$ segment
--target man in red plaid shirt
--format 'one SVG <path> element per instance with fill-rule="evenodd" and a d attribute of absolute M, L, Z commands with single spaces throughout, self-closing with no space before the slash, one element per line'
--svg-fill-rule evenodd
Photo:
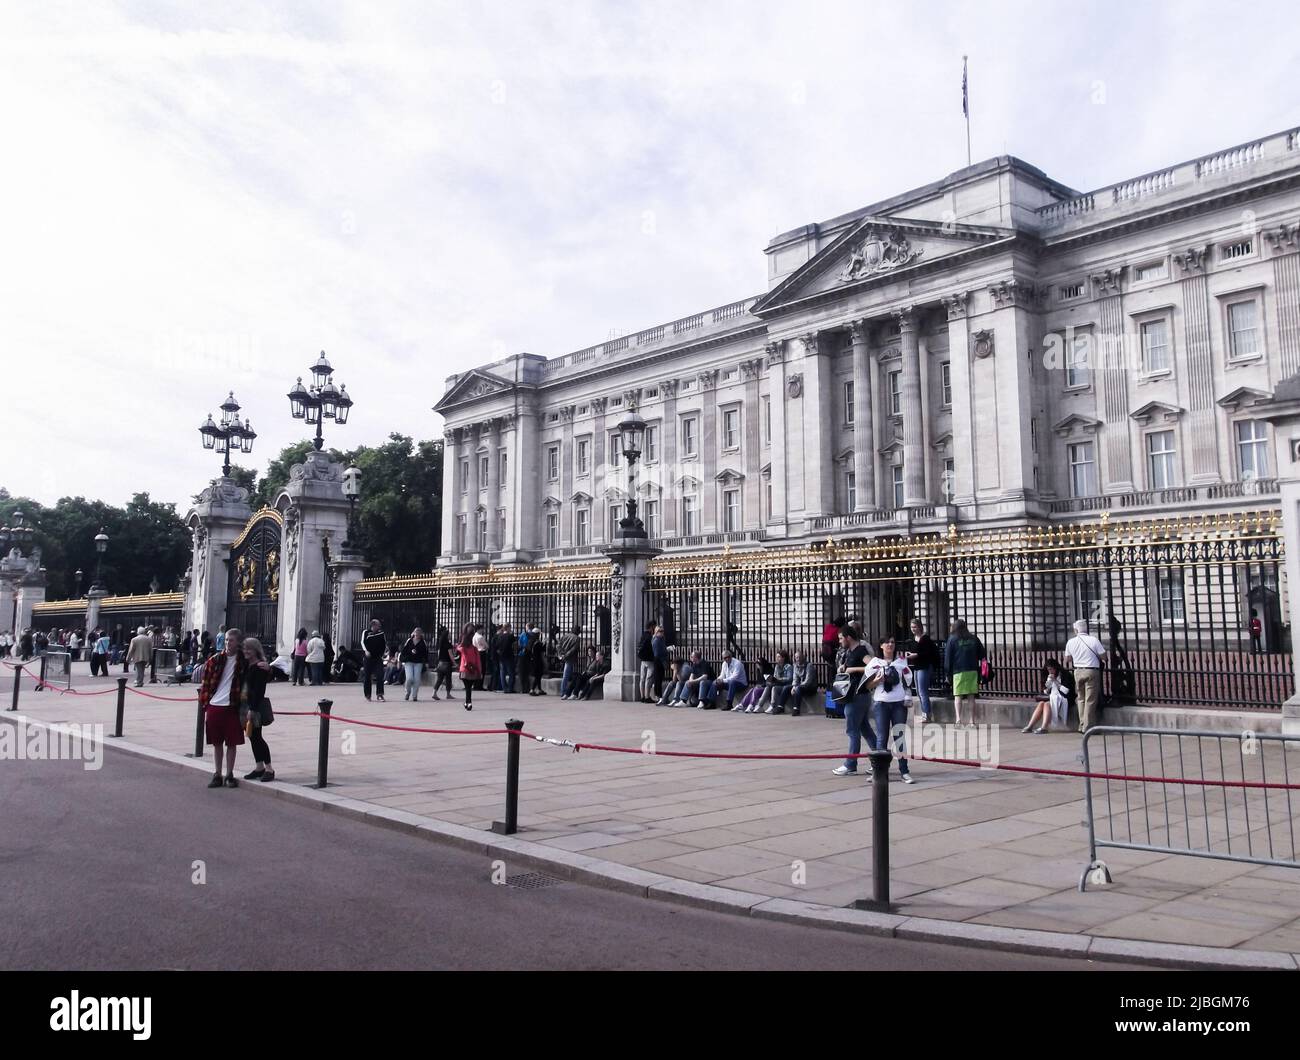
<path fill-rule="evenodd" d="M 234 764 L 238 746 L 244 742 L 243 728 L 240 722 L 240 700 L 246 667 L 242 646 L 243 636 L 240 630 L 231 628 L 225 631 L 224 652 L 211 657 L 204 666 L 199 691 L 199 704 L 204 711 L 207 742 L 213 746 L 216 772 L 208 786 L 212 788 L 239 786 L 234 774 Z M 224 781 L 222 774 L 223 746 L 225 750 L 226 765 Z"/>

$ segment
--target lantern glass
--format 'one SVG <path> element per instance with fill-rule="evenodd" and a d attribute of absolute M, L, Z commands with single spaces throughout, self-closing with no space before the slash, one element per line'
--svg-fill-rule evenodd
<path fill-rule="evenodd" d="M 326 419 L 335 419 L 338 407 L 339 390 L 331 381 L 327 382 L 320 392 L 321 416 Z"/>
<path fill-rule="evenodd" d="M 218 433 L 215 439 L 215 449 L 218 454 L 223 455 L 229 451 L 229 436 L 224 433 Z"/>
<path fill-rule="evenodd" d="M 215 440 L 215 431 L 211 429 L 208 424 L 204 424 L 200 429 L 203 444 L 204 448 L 210 450 L 214 448 Z"/>
<path fill-rule="evenodd" d="M 313 398 L 305 402 L 305 413 L 306 423 L 310 425 L 314 425 L 320 422 L 321 414 L 321 407 L 317 399 Z"/>
<path fill-rule="evenodd" d="M 245 426 L 240 438 L 241 451 L 245 454 L 251 454 L 253 447 L 253 443 L 256 437 L 256 432 L 253 431 L 250 422 L 246 421 Z"/>
<path fill-rule="evenodd" d="M 633 458 L 641 454 L 646 423 L 637 414 L 635 408 L 631 408 L 628 417 L 619 423 L 618 430 L 622 437 L 622 448 L 624 455 Z"/>
<path fill-rule="evenodd" d="M 302 419 L 306 415 L 305 400 L 307 396 L 307 389 L 303 386 L 301 377 L 298 377 L 297 382 L 287 395 L 291 403 L 291 413 L 294 418 Z"/>
<path fill-rule="evenodd" d="M 332 368 L 325 355 L 322 350 L 318 359 L 311 369 L 315 386 L 322 389 L 332 374 Z"/>
<path fill-rule="evenodd" d="M 347 393 L 345 386 L 341 386 L 338 398 L 336 404 L 336 422 L 341 425 L 346 424 L 353 401 Z"/>
<path fill-rule="evenodd" d="M 102 554 L 106 551 L 109 540 L 109 538 L 102 529 L 94 538 L 95 548 L 98 553 Z"/>

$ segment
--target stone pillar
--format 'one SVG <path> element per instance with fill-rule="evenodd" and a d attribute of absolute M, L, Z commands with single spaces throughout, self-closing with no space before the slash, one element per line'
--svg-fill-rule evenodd
<path fill-rule="evenodd" d="M 353 607 L 356 585 L 363 579 L 366 564 L 363 557 L 358 553 L 346 550 L 328 564 L 333 589 L 332 596 L 333 603 L 332 642 L 337 651 L 340 647 L 360 647 L 360 638 L 353 626 Z"/>
<path fill-rule="evenodd" d="M 10 628 L 11 620 L 13 615 L 16 596 L 16 587 L 14 582 L 8 575 L 0 575 L 0 631 L 10 631 L 16 635 L 20 630 Z M 8 558 L 3 562 L 8 563 Z"/>
<path fill-rule="evenodd" d="M 39 566 L 39 552 L 35 552 L 29 559 L 29 571 L 17 584 L 17 616 L 14 629 L 19 630 L 27 628 L 31 625 L 34 605 L 44 602 L 46 591 L 46 573 L 44 568 Z"/>
<path fill-rule="evenodd" d="M 716 395 L 717 369 L 701 371 L 698 376 L 702 406 L 700 416 L 699 450 L 701 463 L 702 516 L 701 531 L 706 534 L 718 532 L 719 528 L 718 507 L 717 458 L 720 447 L 718 439 L 718 412 Z"/>
<path fill-rule="evenodd" d="M 456 546 L 455 536 L 457 512 L 459 501 L 456 478 L 459 465 L 459 451 L 457 443 L 458 430 L 446 429 L 443 433 L 444 441 L 443 458 L 441 506 L 441 542 L 439 562 L 444 563 L 454 557 Z"/>
<path fill-rule="evenodd" d="M 289 482 L 274 504 L 284 517 L 282 547 L 283 557 L 277 628 L 278 653 L 287 655 L 298 627 L 328 632 L 321 628 L 321 599 L 329 584 L 324 547 L 327 540 L 333 556 L 347 537 L 348 504 L 342 492 L 342 465 L 335 463 L 324 452 L 310 451 L 303 463 L 292 467 Z"/>
<path fill-rule="evenodd" d="M 1281 594 L 1289 609 L 1280 618 L 1289 623 L 1293 642 L 1300 633 L 1300 373 L 1289 377 L 1280 383 L 1269 400 L 1257 403 L 1255 407 L 1274 427 L 1275 465 L 1279 485 L 1285 555 L 1285 582 Z M 1282 735 L 1300 737 L 1300 689 L 1282 704 Z"/>
<path fill-rule="evenodd" d="M 606 455 L 607 441 L 605 427 L 606 408 L 608 399 L 604 397 L 593 397 L 590 402 L 592 417 L 592 471 L 590 479 L 592 496 L 590 538 L 592 545 L 600 546 L 605 540 L 609 530 L 609 503 L 605 492 L 619 469 L 615 457 Z"/>
<path fill-rule="evenodd" d="M 562 434 L 560 446 L 560 520 L 559 543 L 561 547 L 573 546 L 575 539 L 575 522 L 574 507 L 572 499 L 575 492 L 574 446 L 575 448 L 573 421 L 576 406 L 568 405 L 559 409 L 562 426 Z"/>
<path fill-rule="evenodd" d="M 1188 398 L 1187 444 L 1190 454 L 1188 481 L 1189 485 L 1214 484 L 1220 482 L 1219 410 L 1216 402 L 1215 383 L 1216 355 L 1212 348 L 1212 309 L 1204 256 L 1177 255 L 1176 260 L 1183 273 L 1180 283 Z"/>
<path fill-rule="evenodd" d="M 535 408 L 524 406 L 518 409 L 515 435 L 516 443 L 511 449 L 513 494 L 512 510 L 508 511 L 508 519 L 515 530 L 515 548 L 525 555 L 512 557 L 518 559 L 532 558 L 528 555 L 545 547 L 545 513 L 542 507 L 542 493 L 546 470 L 544 466 L 545 452 L 539 442 L 539 414 Z"/>
<path fill-rule="evenodd" d="M 903 434 L 904 466 L 904 507 L 909 508 L 927 504 L 928 499 L 925 493 L 925 426 L 922 413 L 919 350 L 916 313 L 911 307 L 895 313 L 900 330 L 901 368 L 900 388 Z"/>
<path fill-rule="evenodd" d="M 474 556 L 480 552 L 478 529 L 478 508 L 481 502 L 480 491 L 484 485 L 480 480 L 478 447 L 482 436 L 482 425 L 472 424 L 466 430 L 466 455 L 468 459 L 468 480 L 465 504 L 466 528 L 465 556 Z"/>
<path fill-rule="evenodd" d="M 759 379 L 763 361 L 756 359 L 742 362 L 741 367 L 744 381 L 743 434 L 745 480 L 743 493 L 744 499 L 741 529 L 761 528 L 764 521 L 761 500 L 761 421 L 762 409 L 759 393 Z"/>
<path fill-rule="evenodd" d="M 217 478 L 203 491 L 185 520 L 192 533 L 191 585 L 187 595 L 189 610 L 182 618 L 189 628 L 209 632 L 215 637 L 217 630 L 226 623 L 229 549 L 244 528 L 252 513 L 248 501 L 248 491 L 225 478 Z"/>
<path fill-rule="evenodd" d="M 1104 474 L 1100 477 L 1099 490 L 1125 492 L 1134 488 L 1133 446 L 1131 432 L 1129 385 L 1130 371 L 1123 356 L 1126 325 L 1121 292 L 1126 266 L 1089 277 L 1097 298 L 1097 319 L 1096 340 L 1092 346 L 1090 362 L 1101 399 L 1102 419 L 1105 425 L 1101 438 Z M 1195 350 L 1189 350 L 1192 393 L 1196 394 L 1198 357 Z M 1197 445 L 1193 443 L 1193 469 L 1197 466 Z"/>
<path fill-rule="evenodd" d="M 501 487 L 499 458 L 501 435 L 501 420 L 495 417 L 487 422 L 486 439 L 488 462 L 487 490 L 484 505 L 487 522 L 487 540 L 486 551 L 490 554 L 500 553 L 502 546 L 498 511 L 501 501 Z"/>
<path fill-rule="evenodd" d="M 644 591 L 649 562 L 660 550 L 649 545 L 646 540 L 628 538 L 603 550 L 612 563 L 611 582 L 611 671 L 604 680 L 603 693 L 605 699 L 626 702 L 638 702 L 639 662 L 636 649 L 640 633 L 647 619 L 643 610 Z"/>
<path fill-rule="evenodd" d="M 771 421 L 770 472 L 772 488 L 772 511 L 768 518 L 768 525 L 778 525 L 783 537 L 788 514 L 787 473 L 787 436 L 786 415 L 787 387 L 785 363 L 785 351 L 783 342 L 777 341 L 766 344 L 765 349 L 768 372 L 768 398 Z"/>
<path fill-rule="evenodd" d="M 822 351 L 817 332 L 801 336 L 804 354 L 802 364 L 803 426 L 804 514 L 807 519 L 834 513 L 834 477 L 830 446 L 832 428 L 829 415 L 832 408 L 831 395 L 832 384 L 830 366 Z"/>
<path fill-rule="evenodd" d="M 954 463 L 953 506 L 974 506 L 975 490 L 975 471 L 973 429 L 971 358 L 968 318 L 969 296 L 965 291 L 945 298 L 944 302 L 948 317 L 950 376 L 953 394 L 952 415 L 952 452 Z"/>
<path fill-rule="evenodd" d="M 86 628 L 89 634 L 98 628 L 102 602 L 109 593 L 101 587 L 92 586 L 87 595 Z M 186 611 L 182 618 L 182 622 L 188 622 L 191 611 Z M 0 607 L 0 616 L 7 614 Z M 3 625 L 4 618 L 0 617 L 0 625 Z M 191 625 L 186 628 L 193 629 Z"/>
<path fill-rule="evenodd" d="M 660 439 L 662 454 L 660 466 L 661 487 L 660 534 L 666 538 L 679 534 L 681 499 L 678 482 L 682 474 L 678 461 L 678 432 L 677 401 L 678 379 L 663 380 L 658 386 L 663 397 L 663 414 Z"/>
<path fill-rule="evenodd" d="M 850 327 L 853 360 L 854 438 L 855 512 L 871 511 L 875 506 L 875 435 L 868 333 L 869 328 L 866 320 L 853 321 Z"/>

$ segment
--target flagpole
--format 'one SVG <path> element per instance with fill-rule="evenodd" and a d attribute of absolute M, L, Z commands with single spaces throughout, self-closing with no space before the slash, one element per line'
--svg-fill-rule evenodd
<path fill-rule="evenodd" d="M 963 78 L 962 82 L 963 96 L 963 111 L 965 116 L 967 145 L 968 166 L 972 165 L 970 125 L 967 79 L 967 56 L 963 55 Z"/>

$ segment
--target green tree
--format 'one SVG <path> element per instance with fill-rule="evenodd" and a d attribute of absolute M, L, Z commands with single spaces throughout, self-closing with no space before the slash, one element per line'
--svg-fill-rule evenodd
<path fill-rule="evenodd" d="M 308 452 L 312 450 L 314 443 L 310 440 L 303 440 L 285 447 L 280 454 L 269 462 L 266 475 L 260 478 L 250 500 L 254 511 L 271 504 L 288 483 L 291 469 L 294 465 L 303 463 Z M 345 458 L 336 450 L 330 449 L 328 454 L 337 461 Z"/>
<path fill-rule="evenodd" d="M 355 547 L 365 555 L 374 575 L 427 572 L 432 569 L 440 550 L 442 466 L 443 444 L 440 440 L 415 442 L 411 437 L 393 432 L 388 442 L 376 448 L 361 447 L 346 454 L 345 459 L 362 471 L 361 496 L 356 513 Z"/>

